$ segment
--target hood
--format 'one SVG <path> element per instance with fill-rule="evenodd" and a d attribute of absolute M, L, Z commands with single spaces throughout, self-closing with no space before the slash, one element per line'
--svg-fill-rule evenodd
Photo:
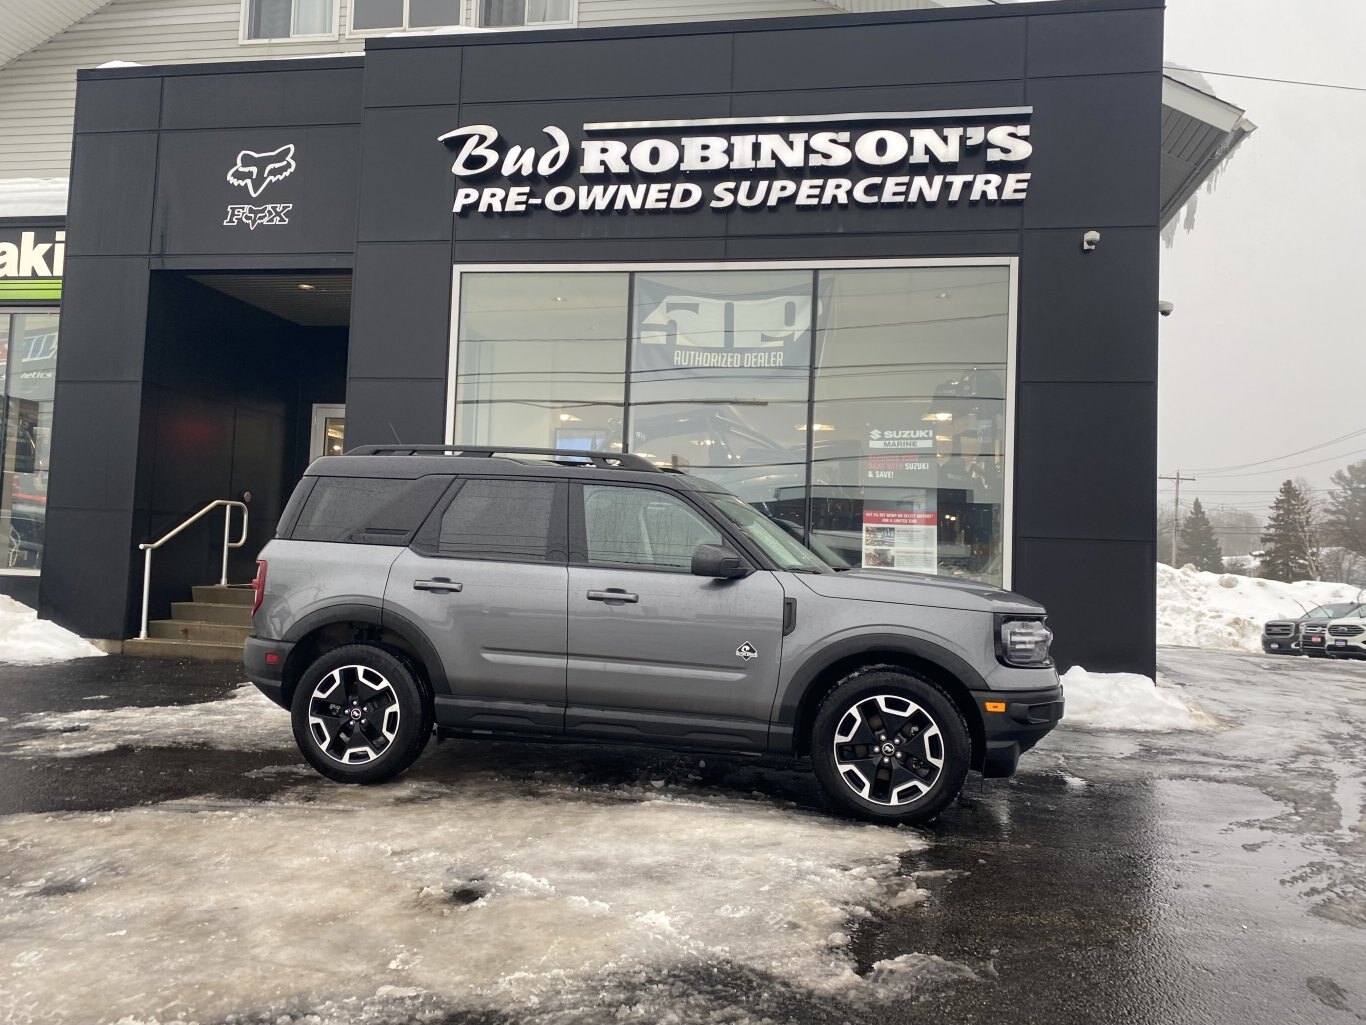
<path fill-rule="evenodd" d="M 859 569 L 835 574 L 800 574 L 797 578 L 810 589 L 824 597 L 1010 614 L 1045 615 L 1043 606 L 1023 596 L 975 581 L 891 570 Z"/>

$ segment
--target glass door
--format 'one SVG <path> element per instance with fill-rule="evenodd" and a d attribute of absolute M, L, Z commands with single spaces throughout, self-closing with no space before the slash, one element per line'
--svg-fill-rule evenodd
<path fill-rule="evenodd" d="M 341 455 L 345 450 L 345 405 L 334 405 L 314 404 L 313 409 L 310 454 L 310 461 L 323 456 Z"/>

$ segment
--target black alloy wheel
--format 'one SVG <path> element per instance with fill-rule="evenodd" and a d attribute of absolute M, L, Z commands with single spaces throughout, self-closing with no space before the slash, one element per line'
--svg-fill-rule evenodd
<path fill-rule="evenodd" d="M 812 756 L 816 774 L 829 799 L 840 809 L 861 818 L 886 824 L 910 824 L 928 821 L 945 808 L 960 791 L 970 763 L 970 740 L 960 712 L 936 684 L 896 667 L 882 667 L 853 674 L 836 687 L 823 702 L 817 714 L 812 737 Z"/>
<path fill-rule="evenodd" d="M 321 774 L 339 782 L 366 783 L 388 780 L 407 769 L 423 750 L 432 732 L 432 709 L 413 668 L 405 660 L 386 650 L 358 643 L 327 652 L 308 668 L 295 690 L 291 711 L 294 736 L 302 754 Z"/>

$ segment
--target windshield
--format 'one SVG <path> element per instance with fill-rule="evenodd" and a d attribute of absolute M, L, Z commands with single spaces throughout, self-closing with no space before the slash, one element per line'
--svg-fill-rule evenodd
<path fill-rule="evenodd" d="M 1359 607 L 1354 603 L 1321 606 L 1314 609 L 1309 613 L 1309 618 L 1324 618 L 1331 619 L 1347 617 L 1357 611 Z"/>
<path fill-rule="evenodd" d="M 732 523 L 750 538 L 781 569 L 799 572 L 823 572 L 829 569 L 826 563 L 759 511 L 734 495 L 722 493 L 704 493 L 706 499 Z"/>

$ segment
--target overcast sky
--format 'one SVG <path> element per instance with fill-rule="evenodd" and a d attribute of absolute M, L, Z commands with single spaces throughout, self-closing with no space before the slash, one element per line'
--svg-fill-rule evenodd
<path fill-rule="evenodd" d="M 1261 513 L 1283 479 L 1302 475 L 1316 488 L 1326 488 L 1333 470 L 1366 457 L 1366 434 L 1262 467 L 1218 472 L 1219 468 L 1277 457 L 1366 428 L 1366 180 L 1366 93 L 1209 77 L 1221 97 L 1245 109 L 1258 129 L 1233 157 L 1212 193 L 1200 192 L 1194 231 L 1178 231 L 1172 249 L 1163 248 L 1161 297 L 1175 303 L 1175 314 L 1160 321 L 1161 340 L 1159 465 L 1164 475 L 1179 469 L 1200 479 L 1181 495 L 1199 495 L 1207 505 L 1229 504 Z M 1366 0 L 1168 0 L 1166 59 L 1195 69 L 1366 87 Z"/>

